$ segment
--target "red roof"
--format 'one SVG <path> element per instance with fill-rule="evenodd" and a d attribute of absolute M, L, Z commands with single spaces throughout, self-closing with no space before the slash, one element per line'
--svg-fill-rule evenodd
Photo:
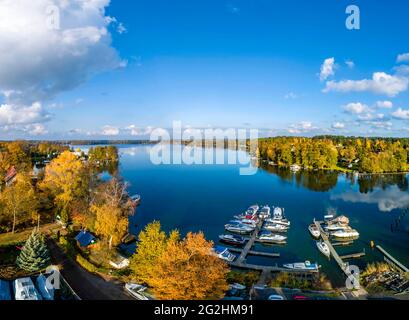
<path fill-rule="evenodd" d="M 14 166 L 12 167 L 8 170 L 6 175 L 5 180 L 7 182 L 14 178 L 17 174 L 17 171 L 15 167 Z"/>

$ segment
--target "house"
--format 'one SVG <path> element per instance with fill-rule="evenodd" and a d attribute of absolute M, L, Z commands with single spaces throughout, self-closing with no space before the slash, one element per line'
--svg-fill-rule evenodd
<path fill-rule="evenodd" d="M 96 242 L 96 238 L 89 232 L 85 230 L 81 230 L 75 238 L 78 244 L 81 248 L 85 248 L 95 243 Z"/>
<path fill-rule="evenodd" d="M 15 180 L 17 175 L 17 171 L 15 167 L 13 165 L 7 172 L 5 179 L 5 184 L 7 187 L 11 185 Z"/>

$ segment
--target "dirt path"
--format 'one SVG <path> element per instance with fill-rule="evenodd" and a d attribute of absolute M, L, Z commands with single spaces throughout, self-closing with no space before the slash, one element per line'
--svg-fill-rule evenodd
<path fill-rule="evenodd" d="M 107 281 L 97 275 L 91 274 L 72 261 L 58 246 L 53 240 L 48 240 L 48 244 L 52 257 L 53 263 L 62 266 L 60 272 L 71 287 L 82 300 L 133 300 L 123 291 L 123 284 L 119 282 Z"/>

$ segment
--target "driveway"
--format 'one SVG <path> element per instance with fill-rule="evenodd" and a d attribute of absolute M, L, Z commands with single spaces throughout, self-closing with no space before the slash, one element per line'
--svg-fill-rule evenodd
<path fill-rule="evenodd" d="M 134 300 L 123 291 L 123 283 L 117 281 L 107 281 L 99 276 L 94 274 L 92 274 L 82 268 L 68 257 L 65 253 L 52 239 L 48 240 L 48 245 L 52 258 L 53 264 L 61 266 L 60 272 L 65 279 L 78 296 L 83 300 Z"/>

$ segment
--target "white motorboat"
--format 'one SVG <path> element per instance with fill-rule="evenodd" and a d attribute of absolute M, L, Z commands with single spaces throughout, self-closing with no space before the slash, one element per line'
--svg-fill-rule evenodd
<path fill-rule="evenodd" d="M 317 271 L 319 270 L 319 265 L 316 263 L 311 263 L 310 261 L 305 261 L 305 262 L 286 264 L 283 265 L 283 266 L 288 269 L 296 270 Z"/>
<path fill-rule="evenodd" d="M 265 225 L 264 228 L 266 230 L 277 232 L 286 232 L 288 231 L 288 227 L 284 225 L 278 224 L 273 224 L 269 223 Z"/>
<path fill-rule="evenodd" d="M 259 214 L 259 218 L 262 219 L 266 219 L 270 217 L 271 215 L 271 210 L 269 206 L 267 205 L 265 206 L 264 206 L 260 209 Z"/>
<path fill-rule="evenodd" d="M 334 217 L 334 215 L 330 214 L 326 215 L 325 214 L 324 219 L 325 221 L 329 221 L 333 219 Z"/>
<path fill-rule="evenodd" d="M 320 238 L 321 234 L 319 228 L 314 224 L 310 224 L 308 228 L 309 231 L 311 235 L 315 238 Z"/>
<path fill-rule="evenodd" d="M 42 274 L 37 277 L 36 282 L 37 287 L 41 294 L 44 300 L 54 300 L 54 293 L 55 291 L 52 285 L 47 285 L 47 278 Z"/>
<path fill-rule="evenodd" d="M 15 300 L 32 300 L 30 301 L 38 300 L 42 300 L 41 296 L 35 287 L 31 279 L 31 278 L 26 277 L 28 278 L 24 278 L 16 279 L 13 283 L 13 287 L 15 296 Z"/>
<path fill-rule="evenodd" d="M 144 286 L 139 284 L 131 283 L 126 283 L 125 286 L 126 291 L 130 293 L 133 297 L 139 300 L 154 300 L 154 297 L 150 294 L 147 291 L 147 287 Z"/>
<path fill-rule="evenodd" d="M 300 166 L 296 164 L 290 166 L 290 170 L 295 173 L 296 172 L 300 171 L 301 170 L 301 166 Z"/>
<path fill-rule="evenodd" d="M 345 230 L 352 229 L 347 225 L 337 223 L 335 224 L 329 224 L 324 228 L 328 231 L 330 232 L 332 231 Z"/>
<path fill-rule="evenodd" d="M 219 235 L 219 240 L 229 244 L 237 245 L 241 245 L 245 244 L 246 240 L 241 236 L 239 235 L 226 234 L 222 235 Z"/>
<path fill-rule="evenodd" d="M 221 259 L 229 262 L 233 262 L 234 261 L 236 257 L 234 254 L 230 253 L 228 249 L 224 247 L 220 246 L 216 246 L 214 249 L 215 254 Z"/>
<path fill-rule="evenodd" d="M 357 230 L 351 229 L 347 229 L 349 230 L 339 230 L 332 233 L 330 234 L 333 236 L 337 238 L 343 239 L 347 239 L 358 238 L 360 234 L 359 233 Z"/>
<path fill-rule="evenodd" d="M 251 214 L 252 215 L 257 213 L 259 209 L 259 206 L 257 205 L 253 205 L 249 207 L 246 212 L 247 214 Z"/>
<path fill-rule="evenodd" d="M 243 234 L 247 234 L 253 232 L 254 230 L 254 228 L 248 225 L 246 225 L 238 223 L 232 223 L 230 224 L 226 224 L 225 227 L 226 230 L 233 233 Z"/>
<path fill-rule="evenodd" d="M 279 207 L 275 207 L 273 211 L 273 219 L 278 220 L 282 220 L 284 218 L 283 213 L 283 209 Z"/>
<path fill-rule="evenodd" d="M 272 218 L 266 219 L 265 221 L 269 223 L 278 224 L 282 225 L 287 226 L 289 227 L 291 224 L 289 220 L 285 219 L 275 219 L 274 217 Z"/>
<path fill-rule="evenodd" d="M 330 255 L 331 255 L 329 246 L 324 242 L 323 241 L 319 241 L 317 242 L 316 243 L 317 247 L 321 253 L 328 257 L 329 259 Z"/>
<path fill-rule="evenodd" d="M 257 238 L 260 240 L 264 242 L 276 242 L 280 243 L 286 241 L 287 237 L 281 235 L 269 233 L 263 233 Z"/>

